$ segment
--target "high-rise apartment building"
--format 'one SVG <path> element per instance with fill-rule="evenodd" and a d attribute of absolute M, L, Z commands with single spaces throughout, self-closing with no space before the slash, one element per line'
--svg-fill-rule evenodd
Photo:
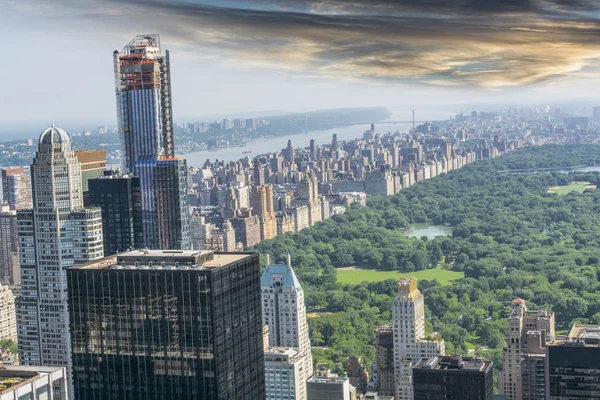
<path fill-rule="evenodd" d="M 20 284 L 20 266 L 18 256 L 17 223 L 17 212 L 11 209 L 8 204 L 0 204 L 0 283 L 19 286 Z"/>
<path fill-rule="evenodd" d="M 419 290 L 416 278 L 412 277 L 408 279 L 402 278 L 398 283 L 398 294 L 394 301 L 392 309 L 392 322 L 394 339 L 395 400 L 413 400 L 413 382 L 412 369 L 413 365 L 423 358 L 428 358 L 440 356 L 445 353 L 445 342 L 440 338 L 425 338 L 425 313 L 424 298 Z"/>
<path fill-rule="evenodd" d="M 152 250 L 138 250 L 108 257 L 68 270 L 69 302 L 73 358 L 73 380 L 75 398 L 79 400 L 105 399 L 110 400 L 184 400 L 188 399 L 219 400 L 265 399 L 263 333 L 260 311 L 260 267 L 258 253 L 214 253 L 210 251 Z"/>
<path fill-rule="evenodd" d="M 115 71 L 115 83 L 118 117 L 123 150 L 123 170 L 140 177 L 144 245 L 148 248 L 155 249 L 190 249 L 187 174 L 187 166 L 185 160 L 174 156 L 172 109 L 169 52 L 161 53 L 159 36 L 154 34 L 137 36 L 120 51 L 113 52 Z"/>
<path fill-rule="evenodd" d="M 548 365 L 547 369 L 548 395 L 545 399 L 554 400 L 595 399 L 600 398 L 600 325 L 582 325 L 574 324 L 565 341 L 559 341 L 547 347 Z"/>
<path fill-rule="evenodd" d="M 346 377 L 340 377 L 337 375 L 332 373 L 326 364 L 318 364 L 314 376 L 311 377 L 307 383 L 307 400 L 357 400 L 356 389 L 350 383 L 349 379 Z"/>
<path fill-rule="evenodd" d="M 125 174 L 111 171 L 106 173 L 102 177 L 89 180 L 88 202 L 90 206 L 99 207 L 102 211 L 102 220 L 104 251 L 106 256 L 134 249 L 138 249 L 144 247 L 141 204 L 140 179 L 130 174 Z"/>
<path fill-rule="evenodd" d="M 377 327 L 376 336 L 376 352 L 377 374 L 377 380 L 376 385 L 377 391 L 380 396 L 393 396 L 395 391 L 394 362 L 394 349 L 393 330 L 391 325 Z"/>
<path fill-rule="evenodd" d="M 555 337 L 555 315 L 542 310 L 528 310 L 523 299 L 518 298 L 513 300 L 509 318 L 509 326 L 506 337 L 507 345 L 504 350 L 501 369 L 499 373 L 499 393 L 505 396 L 509 400 L 530 400 L 544 398 L 545 386 L 543 379 L 546 362 L 546 345 L 553 342 Z"/>
<path fill-rule="evenodd" d="M 136 164 L 140 156 L 161 155 L 168 158 L 174 157 L 172 110 L 169 50 L 161 55 L 160 40 L 159 35 L 153 34 L 135 36 L 120 52 L 116 50 L 113 54 L 115 77 L 115 86 L 117 101 L 117 114 L 122 143 L 123 155 L 123 171 L 136 173 L 137 169 Z"/>
<path fill-rule="evenodd" d="M 306 400 L 306 382 L 307 378 L 304 370 L 305 366 L 305 360 L 300 354 L 297 349 L 286 347 L 267 347 L 265 350 L 265 371 L 266 399 L 289 400 Z"/>
<path fill-rule="evenodd" d="M 7 339 L 13 339 L 16 343 L 17 339 L 16 313 L 15 296 L 9 287 L 0 283 L 0 340 Z"/>
<path fill-rule="evenodd" d="M 288 347 L 296 349 L 299 357 L 303 359 L 303 366 L 299 371 L 299 381 L 305 384 L 307 380 L 313 373 L 313 366 L 304 299 L 304 292 L 291 266 L 291 261 L 289 255 L 287 265 L 279 264 L 270 264 L 267 256 L 267 265 L 261 276 L 262 310 L 263 325 L 268 326 L 270 347 Z"/>
<path fill-rule="evenodd" d="M 12 210 L 26 209 L 31 208 L 31 189 L 30 176 L 24 167 L 14 167 L 10 168 L 3 168 L 1 171 L 2 186 L 4 202 L 8 203 Z"/>
<path fill-rule="evenodd" d="M 25 365 L 38 365 L 67 367 L 67 373 L 71 370 L 69 323 L 67 307 L 67 286 L 66 271 L 69 267 L 103 257 L 102 232 L 102 218 L 100 209 L 84 209 L 80 164 L 71 149 L 69 138 L 63 130 L 52 126 L 41 133 L 39 140 L 39 147 L 31 167 L 33 202 L 33 210 L 22 210 L 17 213 L 22 292 L 17 304 L 17 315 L 20 362 Z"/>
<path fill-rule="evenodd" d="M 493 362 L 471 357 L 451 356 L 452 357 L 443 356 L 421 359 L 413 368 L 414 400 L 445 400 L 449 399 L 472 400 L 492 400 L 494 395 L 493 374 Z"/>

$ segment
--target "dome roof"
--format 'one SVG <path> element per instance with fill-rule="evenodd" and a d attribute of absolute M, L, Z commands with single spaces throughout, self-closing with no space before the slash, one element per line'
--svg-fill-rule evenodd
<path fill-rule="evenodd" d="M 65 131 L 52 125 L 52 127 L 48 128 L 41 133 L 39 140 L 39 144 L 66 143 L 70 142 L 68 135 Z"/>

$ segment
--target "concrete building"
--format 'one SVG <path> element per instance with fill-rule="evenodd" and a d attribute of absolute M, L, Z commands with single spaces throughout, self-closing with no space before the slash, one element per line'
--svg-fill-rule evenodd
<path fill-rule="evenodd" d="M 307 400 L 357 400 L 356 390 L 350 383 L 348 377 L 339 377 L 330 371 L 326 364 L 318 364 L 314 375 L 307 381 Z"/>
<path fill-rule="evenodd" d="M 31 200 L 31 189 L 30 176 L 25 167 L 10 167 L 1 169 L 3 201 L 9 204 L 10 208 L 13 210 L 29 209 L 32 205 Z"/>
<path fill-rule="evenodd" d="M 265 362 L 265 373 L 266 399 L 289 400 L 306 400 L 306 382 L 308 378 L 306 375 L 304 359 L 297 349 L 286 347 L 266 347 L 264 356 Z"/>
<path fill-rule="evenodd" d="M 313 374 L 313 366 L 304 299 L 304 292 L 291 266 L 291 261 L 289 255 L 287 265 L 269 263 L 269 257 L 267 257 L 267 265 L 261 277 L 262 307 L 262 321 L 264 326 L 268 326 L 269 332 L 269 345 L 273 347 L 290 347 L 298 350 L 299 357 L 303 359 L 304 365 L 301 371 L 300 381 L 305 382 Z"/>
<path fill-rule="evenodd" d="M 583 325 L 575 324 L 564 341 L 558 341 L 554 344 L 547 347 L 548 366 L 546 370 L 546 379 L 548 386 L 548 395 L 547 399 L 552 400 L 595 399 L 599 398 L 600 394 L 600 325 Z"/>
<path fill-rule="evenodd" d="M 8 204 L 0 204 L 0 283 L 11 285 L 20 286 L 20 271 L 19 254 L 17 232 L 17 212 L 11 209 Z"/>
<path fill-rule="evenodd" d="M 0 283 L 0 340 L 5 339 L 11 339 L 17 343 L 18 338 L 17 336 L 16 313 L 15 296 L 9 287 Z"/>
<path fill-rule="evenodd" d="M 394 358 L 394 350 L 393 329 L 391 325 L 377 327 L 376 336 L 376 350 L 377 378 L 376 385 L 377 393 L 381 396 L 393 396 L 395 392 Z"/>
<path fill-rule="evenodd" d="M 449 399 L 472 400 L 493 400 L 494 393 L 493 372 L 493 362 L 482 360 L 478 358 L 454 356 L 450 357 L 441 356 L 439 357 L 425 358 L 419 361 L 413 368 L 413 384 L 414 400 L 445 400 Z"/>
<path fill-rule="evenodd" d="M 185 400 L 189 399 L 230 400 L 265 399 L 263 333 L 260 311 L 260 267 L 258 253 L 215 253 L 211 251 L 145 250 L 123 253 L 68 269 L 68 287 L 72 340 L 74 397 L 79 400 L 106 399 Z"/>
<path fill-rule="evenodd" d="M 84 209 L 80 164 L 71 149 L 68 135 L 62 130 L 53 126 L 41 132 L 38 150 L 31 166 L 33 201 L 33 210 L 21 210 L 17 213 L 22 292 L 17 304 L 18 341 L 20 362 L 25 365 L 41 365 L 67 368 L 67 372 L 71 371 L 71 364 L 66 272 L 69 267 L 103 257 L 102 217 L 100 209 Z"/>
<path fill-rule="evenodd" d="M 62 367 L 14 366 L 1 366 L 0 371 L 0 400 L 69 400 L 67 373 L 66 368 Z"/>
<path fill-rule="evenodd" d="M 539 394 L 545 392 L 545 385 L 541 384 L 539 375 L 545 368 L 545 349 L 546 345 L 553 342 L 555 337 L 555 314 L 540 310 L 528 310 L 523 299 L 517 298 L 512 301 L 512 306 L 509 317 L 509 326 L 506 336 L 507 345 L 504 350 L 501 368 L 498 380 L 500 394 L 505 395 L 508 400 L 538 399 Z"/>
<path fill-rule="evenodd" d="M 392 322 L 394 337 L 394 362 L 395 384 L 395 400 L 413 400 L 413 383 L 412 368 L 414 364 L 423 358 L 428 358 L 440 356 L 445 353 L 445 343 L 440 337 L 425 338 L 425 323 L 424 316 L 425 312 L 423 296 L 419 290 L 416 278 L 412 277 L 408 279 L 402 278 L 398 284 L 398 294 L 394 301 L 392 311 Z"/>

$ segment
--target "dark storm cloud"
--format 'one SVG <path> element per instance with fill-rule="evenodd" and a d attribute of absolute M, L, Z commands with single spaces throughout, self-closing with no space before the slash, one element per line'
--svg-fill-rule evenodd
<path fill-rule="evenodd" d="M 600 22 L 600 1 L 592 0 L 329 0 L 318 1 L 280 0 L 229 1 L 225 3 L 215 1 L 105 0 L 89 3 L 85 12 L 118 25 L 123 22 L 140 29 L 152 27 L 170 41 L 202 54 L 236 62 L 243 66 L 282 69 L 298 74 L 384 82 L 418 82 L 436 85 L 513 86 L 541 82 L 577 74 L 595 65 L 600 57 Z"/>

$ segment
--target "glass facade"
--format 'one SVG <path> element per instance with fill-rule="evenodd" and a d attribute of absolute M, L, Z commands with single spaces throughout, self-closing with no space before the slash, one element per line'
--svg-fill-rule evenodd
<path fill-rule="evenodd" d="M 141 203 L 140 182 L 139 178 L 128 175 L 120 175 L 116 174 L 89 180 L 89 205 L 101 208 L 104 246 L 104 255 L 110 255 L 143 247 L 143 236 L 141 210 Z"/>
<path fill-rule="evenodd" d="M 119 264 L 119 256 L 102 260 L 97 266 L 77 267 L 68 270 L 69 302 L 73 360 L 73 381 L 76 399 L 81 400 L 211 399 L 230 400 L 265 399 L 265 392 L 260 293 L 260 271 L 258 254 L 236 254 L 232 261 L 212 268 L 210 260 L 206 266 L 180 266 L 176 263 L 165 266 L 163 262 L 143 259 L 135 266 Z"/>

